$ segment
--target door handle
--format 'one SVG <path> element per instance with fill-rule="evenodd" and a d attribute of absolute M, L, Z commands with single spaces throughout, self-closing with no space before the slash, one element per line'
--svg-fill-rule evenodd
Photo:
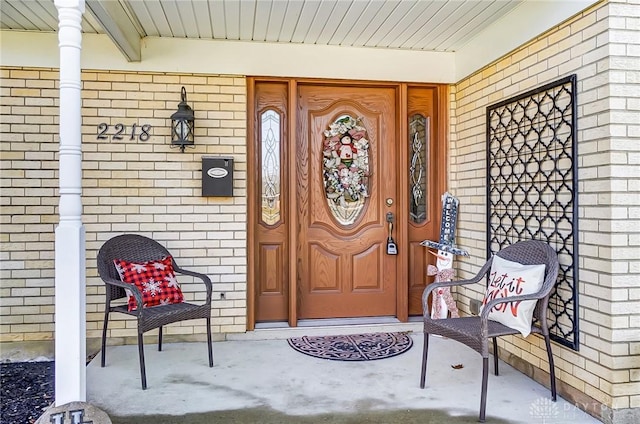
<path fill-rule="evenodd" d="M 397 255 L 398 253 L 397 246 L 392 236 L 394 216 L 392 212 L 387 212 L 386 216 L 386 220 L 388 224 L 387 251 L 385 252 L 389 255 Z"/>

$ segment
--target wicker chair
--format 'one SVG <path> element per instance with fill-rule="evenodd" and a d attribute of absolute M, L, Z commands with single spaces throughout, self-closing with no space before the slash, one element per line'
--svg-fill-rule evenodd
<path fill-rule="evenodd" d="M 201 305 L 184 302 L 137 309 L 129 312 L 127 304 L 112 306 L 111 302 L 117 299 L 128 298 L 124 288 L 129 290 L 135 298 L 138 305 L 142 305 L 142 295 L 135 285 L 122 282 L 114 265 L 114 259 L 121 259 L 133 262 L 141 262 L 161 259 L 170 255 L 169 251 L 156 241 L 140 235 L 130 234 L 116 236 L 104 243 L 97 255 L 97 266 L 99 275 L 106 285 L 106 298 L 105 313 L 102 337 L 101 366 L 105 367 L 106 353 L 106 334 L 110 312 L 119 312 L 136 317 L 137 323 L 139 360 L 142 386 L 143 391 L 147 386 L 144 356 L 143 333 L 159 327 L 158 350 L 162 351 L 162 326 L 180 321 L 203 318 L 206 320 L 209 366 L 213 368 L 213 357 L 211 327 L 211 315 L 212 283 L 208 276 L 181 268 L 172 260 L 175 273 L 192 276 L 200 280 L 204 283 L 206 291 L 206 301 Z"/>
<path fill-rule="evenodd" d="M 537 293 L 494 299 L 487 303 L 480 316 L 439 319 L 431 319 L 428 309 L 427 302 L 430 293 L 439 287 L 467 285 L 479 282 L 490 270 L 493 258 L 489 259 L 474 278 L 468 280 L 433 283 L 427 286 L 423 294 L 423 303 L 424 339 L 420 387 L 424 388 L 425 384 L 428 347 L 430 334 L 438 335 L 455 340 L 468 346 L 480 353 L 483 359 L 483 367 L 479 421 L 485 422 L 488 373 L 488 360 L 489 356 L 488 341 L 491 337 L 493 341 L 494 373 L 498 376 L 498 350 L 496 338 L 505 335 L 519 334 L 519 332 L 500 323 L 488 319 L 488 315 L 492 308 L 500 303 L 511 302 L 522 300 L 538 300 L 534 312 L 534 321 L 531 332 L 540 334 L 544 337 L 550 368 L 550 381 L 552 400 L 556 402 L 556 390 L 554 366 L 546 315 L 550 294 L 556 282 L 559 266 L 556 252 L 546 243 L 534 240 L 516 242 L 497 253 L 501 258 L 527 265 L 545 264 L 545 277 L 542 287 Z"/>

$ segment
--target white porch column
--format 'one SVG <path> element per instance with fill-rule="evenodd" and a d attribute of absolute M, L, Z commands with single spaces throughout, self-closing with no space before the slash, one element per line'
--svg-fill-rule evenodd
<path fill-rule="evenodd" d="M 81 220 L 82 210 L 81 194 L 82 178 L 81 126 L 81 72 L 80 59 L 82 35 L 81 30 L 81 19 L 85 9 L 85 0 L 55 0 L 55 5 L 58 10 L 59 19 L 60 83 L 60 109 L 59 116 L 60 136 L 59 159 L 59 190 L 60 196 L 59 209 L 60 221 L 55 234 L 55 405 L 60 406 L 73 401 L 86 402 L 86 321 L 85 256 L 85 231 Z"/>

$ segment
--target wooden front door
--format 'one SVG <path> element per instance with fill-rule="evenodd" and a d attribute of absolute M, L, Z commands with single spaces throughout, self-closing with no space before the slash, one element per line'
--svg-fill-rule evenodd
<path fill-rule="evenodd" d="M 431 279 L 425 276 L 426 265 L 436 261 L 419 242 L 426 239 L 439 240 L 441 194 L 446 190 L 447 87 L 442 85 L 349 81 L 304 80 L 289 78 L 250 77 L 248 81 L 248 186 L 248 328 L 253 329 L 256 323 L 288 321 L 290 326 L 296 326 L 299 319 L 385 316 L 394 316 L 405 322 L 410 315 L 422 315 L 422 292 Z M 358 134 L 367 140 L 368 167 L 365 198 L 342 210 L 329 200 L 335 192 L 327 193 L 325 161 L 327 138 L 324 133 L 346 116 L 353 118 L 362 129 Z M 393 237 L 397 245 L 398 255 L 387 255 L 388 213 L 393 217 Z"/>
<path fill-rule="evenodd" d="M 297 300 L 298 318 L 330 318 L 396 315 L 397 255 L 387 255 L 387 240 L 389 233 L 387 213 L 395 220 L 396 214 L 397 168 L 396 89 L 387 87 L 363 87 L 305 84 L 298 86 L 296 166 L 295 172 L 297 198 L 295 202 L 298 226 L 296 253 L 298 269 Z M 339 165 L 332 168 L 340 173 L 338 184 L 358 185 L 361 190 L 358 203 L 345 192 L 336 198 L 330 198 L 331 190 L 326 161 L 333 160 L 329 153 L 336 151 L 350 141 L 332 140 L 338 146 L 328 147 L 331 142 L 325 132 L 332 124 L 349 117 L 355 119 L 367 146 L 352 147 L 354 140 L 345 148 L 354 150 L 355 156 L 368 156 L 368 176 L 357 182 L 349 180 L 359 169 L 346 151 L 347 158 L 333 155 Z M 342 131 L 335 139 L 349 134 Z"/>

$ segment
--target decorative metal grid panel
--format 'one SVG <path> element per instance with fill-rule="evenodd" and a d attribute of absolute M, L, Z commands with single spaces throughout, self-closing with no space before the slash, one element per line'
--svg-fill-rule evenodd
<path fill-rule="evenodd" d="M 487 140 L 487 251 L 488 256 L 519 240 L 530 239 L 545 240 L 555 247 L 559 257 L 560 269 L 557 284 L 550 298 L 548 316 L 552 339 L 575 350 L 579 347 L 578 304 L 577 176 L 577 127 L 576 76 L 572 75 L 488 107 L 486 112 Z"/>

